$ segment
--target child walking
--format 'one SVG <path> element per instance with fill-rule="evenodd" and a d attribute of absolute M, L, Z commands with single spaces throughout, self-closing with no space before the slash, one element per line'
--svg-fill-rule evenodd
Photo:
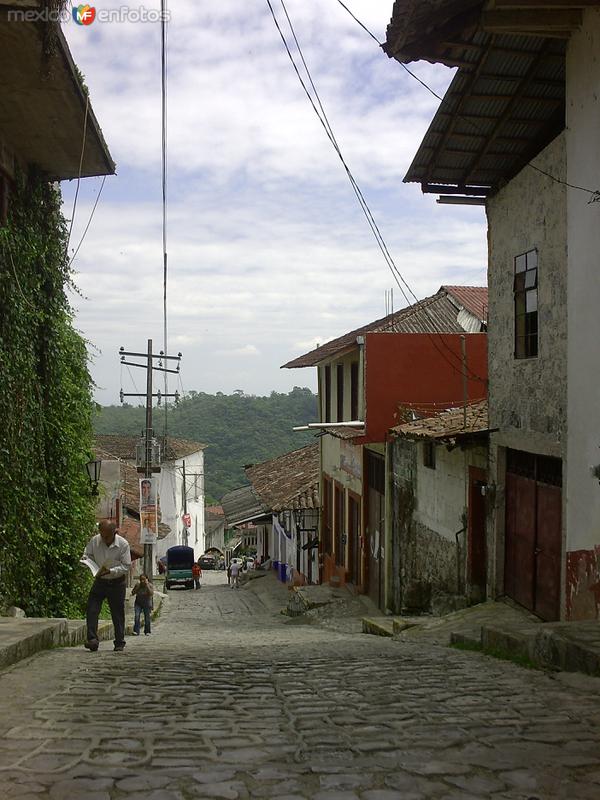
<path fill-rule="evenodd" d="M 153 605 L 153 601 L 154 587 L 145 573 L 140 576 L 139 581 L 132 590 L 132 595 L 135 595 L 134 614 L 134 627 L 133 631 L 134 635 L 139 636 L 140 630 L 141 614 L 144 613 L 144 634 L 148 636 L 151 632 L 151 613 Z"/>
<path fill-rule="evenodd" d="M 192 573 L 194 581 L 194 589 L 200 589 L 201 585 L 200 580 L 202 576 L 202 571 L 198 563 L 195 562 L 192 567 Z"/>

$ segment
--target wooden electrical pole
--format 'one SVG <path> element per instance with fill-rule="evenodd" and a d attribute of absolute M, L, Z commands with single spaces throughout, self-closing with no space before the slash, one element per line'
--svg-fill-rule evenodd
<path fill-rule="evenodd" d="M 144 466 L 138 464 L 137 470 L 147 478 L 160 471 L 160 464 L 153 464 L 153 435 L 152 420 L 153 398 L 157 396 L 159 406 L 162 398 L 173 397 L 177 403 L 180 395 L 177 391 L 171 394 L 158 392 L 153 394 L 153 371 L 160 371 L 166 373 L 179 373 L 181 356 L 181 352 L 176 356 L 168 356 L 162 351 L 158 354 L 152 354 L 152 339 L 147 339 L 147 353 L 126 352 L 122 346 L 119 351 L 122 364 L 145 369 L 147 373 L 146 394 L 120 392 L 120 399 L 122 403 L 125 397 L 145 397 L 146 409 L 146 420 L 144 436 Z M 153 571 L 153 544 L 144 544 L 144 571 L 152 581 Z M 176 369 L 169 369 L 163 366 L 163 361 L 174 360 L 178 362 Z M 125 360 L 126 356 L 145 358 L 145 363 L 130 362 Z M 154 359 L 158 359 L 158 364 L 154 366 Z M 157 509 L 157 527 L 158 525 L 158 507 Z M 158 496 L 155 501 L 158 505 Z"/>
<path fill-rule="evenodd" d="M 468 393 L 467 370 L 466 339 L 465 335 L 460 335 L 461 347 L 462 375 L 463 399 L 463 427 L 466 431 L 467 423 L 467 415 Z"/>

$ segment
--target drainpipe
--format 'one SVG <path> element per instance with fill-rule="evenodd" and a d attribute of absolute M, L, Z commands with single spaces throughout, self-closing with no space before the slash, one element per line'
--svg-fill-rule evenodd
<path fill-rule="evenodd" d="M 461 575 L 461 546 L 459 540 L 459 536 L 466 531 L 466 527 L 464 527 L 455 533 L 456 548 L 457 568 L 457 594 L 460 593 Z"/>

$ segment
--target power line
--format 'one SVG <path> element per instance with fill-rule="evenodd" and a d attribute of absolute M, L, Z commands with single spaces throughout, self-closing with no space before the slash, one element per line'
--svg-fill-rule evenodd
<path fill-rule="evenodd" d="M 389 269 L 406 301 L 410 306 L 411 302 L 403 285 L 416 301 L 421 303 L 397 267 L 368 204 L 343 155 L 325 111 L 303 54 L 284 1 L 280 0 L 302 62 L 322 113 L 321 114 L 300 73 L 284 34 L 279 24 L 270 0 L 266 0 L 273 20 L 298 79 L 310 103 L 338 156 L 343 166 L 364 214 Z M 435 331 L 441 343 L 460 366 L 460 370 L 448 358 L 439 348 L 435 340 L 430 332 L 426 332 L 435 348 L 453 370 L 457 371 L 463 370 L 462 358 L 451 349 L 445 341 L 441 331 Z M 468 372 L 472 378 L 485 383 L 486 381 L 467 367 Z M 435 321 L 430 317 L 435 330 Z M 428 314 L 426 306 L 424 312 Z"/>
<path fill-rule="evenodd" d="M 300 73 L 283 32 L 279 24 L 270 0 L 266 0 L 275 24 L 298 79 L 313 109 L 325 131 L 327 136 L 334 148 L 344 168 L 364 214 L 395 280 L 406 300 L 410 305 L 410 300 L 399 282 L 397 277 L 384 241 L 359 186 L 355 180 L 337 142 L 325 112 L 320 113 Z M 302 53 L 301 57 L 321 110 L 323 107 Z M 289 15 L 282 0 L 281 1 L 291 26 Z M 294 37 L 300 53 L 302 52 L 294 33 Z"/>
<path fill-rule="evenodd" d="M 361 27 L 365 30 L 367 34 L 373 38 L 376 43 L 380 46 L 382 46 L 382 44 L 374 34 L 360 21 L 342 0 L 337 0 L 337 1 L 357 23 Z"/>
<path fill-rule="evenodd" d="M 588 188 L 573 184 L 565 180 L 558 178 L 550 173 L 536 166 L 530 160 L 522 168 L 528 167 L 547 177 L 557 183 L 572 189 L 584 192 L 591 195 L 589 203 L 600 202 L 600 190 L 593 190 Z M 442 103 L 448 105 L 448 100 L 441 96 L 413 72 L 403 63 L 399 61 L 400 66 L 414 79 L 429 92 Z M 353 13 L 345 4 L 342 0 L 336 0 L 369 36 L 375 40 L 380 47 L 384 45 Z M 482 128 L 476 124 L 473 120 L 459 113 L 457 117 L 468 124 L 480 134 L 485 134 Z"/>
<path fill-rule="evenodd" d="M 82 140 L 80 156 L 78 173 L 76 189 L 73 204 L 65 251 L 65 260 L 68 256 L 68 249 L 73 228 L 80 186 L 83 163 L 86 142 L 89 105 L 89 93 L 86 93 L 86 101 L 84 117 Z"/>
<path fill-rule="evenodd" d="M 270 0 L 267 0 L 272 15 L 296 74 L 313 108 L 325 130 L 344 167 L 360 205 L 389 268 L 406 301 L 410 306 L 411 302 L 400 282 L 401 281 L 417 303 L 420 301 L 398 269 L 391 255 L 375 219 L 361 190 L 350 170 L 342 154 L 324 109 L 292 24 L 284 0 L 280 0 L 297 48 L 323 117 L 319 113 L 311 96 L 300 74 L 274 13 Z M 441 343 L 444 347 L 457 362 L 462 370 L 463 366 L 461 358 L 447 344 L 443 338 L 442 331 L 436 331 Z M 457 371 L 456 367 L 448 361 L 447 357 L 440 351 L 430 333 L 426 332 L 438 353 Z M 484 382 L 486 381 L 468 368 L 466 369 L 474 379 Z M 436 323 L 424 306 L 425 312 L 436 330 Z"/>
<path fill-rule="evenodd" d="M 92 221 L 102 193 L 107 176 L 105 174 L 102 179 L 101 185 L 97 195 L 89 218 L 80 240 L 69 263 L 69 267 L 71 267 L 84 241 Z"/>
<path fill-rule="evenodd" d="M 168 266 L 167 243 L 167 0 L 161 0 L 161 167 L 162 201 L 162 239 L 163 261 L 163 350 L 166 355 L 168 351 L 167 306 L 167 286 Z M 168 373 L 164 372 L 165 411 L 164 418 L 164 430 L 165 450 L 167 445 L 168 425 Z"/>

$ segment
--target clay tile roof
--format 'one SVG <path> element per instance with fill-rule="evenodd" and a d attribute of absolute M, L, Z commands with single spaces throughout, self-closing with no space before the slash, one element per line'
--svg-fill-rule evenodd
<path fill-rule="evenodd" d="M 101 449 L 116 458 L 124 460 L 135 460 L 136 454 L 136 447 L 141 437 L 126 435 L 110 435 L 104 434 L 95 436 L 95 450 Z M 167 452 L 161 455 L 166 460 L 174 460 L 183 458 L 206 448 L 206 445 L 190 440 L 169 437 L 167 441 Z"/>
<path fill-rule="evenodd" d="M 123 462 L 121 468 L 123 491 L 123 498 L 124 506 L 129 509 L 134 511 L 139 512 L 139 480 L 141 476 L 133 465 Z"/>
<path fill-rule="evenodd" d="M 266 508 L 251 486 L 244 486 L 233 490 L 222 496 L 221 501 L 227 523 L 231 526 L 239 524 L 265 516 L 269 513 L 269 509 Z"/>
<path fill-rule="evenodd" d="M 414 304 L 347 333 L 322 345 L 311 351 L 284 364 L 282 368 L 296 368 L 315 366 L 319 363 L 351 349 L 356 346 L 356 340 L 358 336 L 371 332 L 430 333 L 463 333 L 466 329 L 458 322 L 458 308 L 463 307 L 477 318 L 480 322 L 484 323 L 487 315 L 482 314 L 483 306 L 487 307 L 487 287 L 478 287 L 442 286 L 436 294 L 419 301 Z"/>
<path fill-rule="evenodd" d="M 220 516 L 224 516 L 224 511 L 222 505 L 210 505 L 205 507 L 205 512 L 211 513 L 211 514 Z"/>
<path fill-rule="evenodd" d="M 488 407 L 488 401 L 484 400 L 468 405 L 466 427 L 464 421 L 464 408 L 455 408 L 447 410 L 433 416 L 395 426 L 392 430 L 396 435 L 406 438 L 418 440 L 446 440 L 466 437 L 471 435 L 489 432 Z"/>
<path fill-rule="evenodd" d="M 144 551 L 144 547 L 140 542 L 140 525 L 139 521 L 127 516 L 123 520 L 119 527 L 119 534 L 127 540 L 130 546 L 131 553 L 133 558 L 138 558 L 143 557 Z"/>
<path fill-rule="evenodd" d="M 246 474 L 256 495 L 260 498 L 265 507 L 275 512 L 297 508 L 319 508 L 318 490 L 320 469 L 319 444 L 314 443 L 303 448 L 289 452 L 277 458 L 245 468 Z"/>

